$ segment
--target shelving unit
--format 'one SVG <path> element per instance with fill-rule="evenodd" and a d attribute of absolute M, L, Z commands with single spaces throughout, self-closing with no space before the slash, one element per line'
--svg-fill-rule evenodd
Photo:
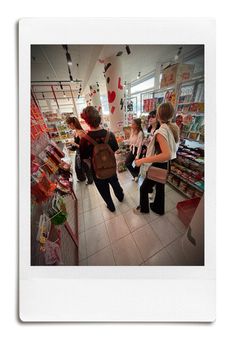
<path fill-rule="evenodd" d="M 188 198 L 199 197 L 203 196 L 204 190 L 204 152 L 203 148 L 193 148 L 195 142 L 190 143 L 187 139 L 187 143 L 190 146 L 186 146 L 182 143 L 177 153 L 177 158 L 172 161 L 170 173 L 168 177 L 168 183 Z M 200 182 L 201 186 L 198 186 Z"/>
<path fill-rule="evenodd" d="M 49 137 L 48 128 L 45 123 L 42 125 L 41 113 L 36 104 L 32 102 L 31 109 L 31 113 L 33 125 L 35 127 L 36 110 L 38 119 L 39 126 L 36 130 L 31 128 L 31 133 L 40 130 L 40 133 L 32 135 L 31 150 L 31 265 L 35 266 L 61 264 L 64 265 L 78 265 L 79 261 L 78 242 L 78 201 L 73 189 L 69 171 L 69 165 L 65 168 L 66 162 L 64 157 L 65 155 L 61 148 L 64 147 L 62 143 L 58 144 L 53 143 Z M 53 199 L 60 199 L 61 208 L 57 208 L 56 212 Z M 53 262 L 56 254 L 62 259 L 61 263 Z M 46 224 L 41 223 L 41 218 L 44 214 L 46 219 Z M 60 218 L 66 217 L 64 221 L 58 219 L 60 213 Z M 53 247 L 58 247 L 54 254 Z M 48 262 L 48 257 L 53 260 Z M 45 232 L 44 228 L 50 228 Z M 41 124 L 43 129 L 40 128 Z"/>

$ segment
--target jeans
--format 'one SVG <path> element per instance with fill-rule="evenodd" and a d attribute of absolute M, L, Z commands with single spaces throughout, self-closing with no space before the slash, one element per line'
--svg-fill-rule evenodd
<path fill-rule="evenodd" d="M 112 209 L 116 209 L 115 208 L 110 192 L 110 188 L 109 183 L 112 187 L 115 195 L 117 197 L 119 201 L 122 201 L 124 196 L 123 190 L 119 183 L 117 175 L 111 177 L 106 179 L 98 179 L 94 174 L 94 181 L 97 188 L 104 201 L 105 201 L 108 207 Z"/>
<path fill-rule="evenodd" d="M 145 178 L 140 188 L 140 211 L 144 213 L 148 213 L 149 211 L 149 201 L 148 194 L 153 188 L 155 184 L 156 189 L 156 193 L 155 197 L 154 202 L 150 204 L 150 206 L 151 210 L 158 214 L 163 215 L 165 212 L 165 185 L 161 183 L 156 182 L 147 178 Z M 154 163 L 153 166 L 156 166 L 160 168 L 167 169 L 167 163 Z"/>
<path fill-rule="evenodd" d="M 137 147 L 133 155 L 132 151 L 129 152 L 126 159 L 125 164 L 127 168 L 130 172 L 133 177 L 137 177 L 139 173 L 140 169 L 139 167 L 133 167 L 133 165 L 132 164 L 136 157 L 137 151 Z"/>

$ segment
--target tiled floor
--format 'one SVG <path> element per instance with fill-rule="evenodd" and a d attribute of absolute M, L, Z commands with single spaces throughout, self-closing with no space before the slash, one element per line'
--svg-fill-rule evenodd
<path fill-rule="evenodd" d="M 187 261 L 183 253 L 181 246 L 181 239 L 186 230 L 182 222 L 178 219 L 176 207 L 177 202 L 185 200 L 185 198 L 166 184 L 166 212 L 164 216 L 159 216 L 152 212 L 140 216 L 133 213 L 132 208 L 138 206 L 140 183 L 132 182 L 129 172 L 124 172 L 117 175 L 124 190 L 125 196 L 124 200 L 121 204 L 112 193 L 113 200 L 117 210 L 113 213 L 108 210 L 103 200 L 99 194 L 94 184 L 87 186 L 83 183 L 75 183 L 75 191 L 78 197 L 79 213 L 79 265 L 103 265 L 107 266 L 116 265 L 187 265 Z"/>

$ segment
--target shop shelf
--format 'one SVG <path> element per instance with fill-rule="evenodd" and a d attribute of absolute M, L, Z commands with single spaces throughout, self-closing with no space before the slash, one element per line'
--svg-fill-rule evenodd
<path fill-rule="evenodd" d="M 167 183 L 171 185 L 173 188 L 174 186 L 174 190 L 175 189 L 186 197 L 189 198 L 191 198 L 191 196 L 190 196 L 185 192 L 182 191 L 182 189 L 181 191 L 179 187 L 175 185 L 170 181 L 168 179 Z"/>
<path fill-rule="evenodd" d="M 181 221 L 186 225 L 184 226 L 189 226 L 190 223 L 194 214 L 199 203 L 201 198 L 196 197 L 188 200 L 177 203 L 177 205 L 176 207 L 178 211 L 178 216 Z"/>
<path fill-rule="evenodd" d="M 179 178 L 186 183 L 196 189 L 201 192 L 203 192 L 205 191 L 196 185 L 188 181 L 184 178 L 176 173 L 171 171 L 170 173 Z"/>
<path fill-rule="evenodd" d="M 188 159 L 188 160 L 196 163 L 200 165 L 204 165 L 204 161 L 203 163 L 198 161 L 195 159 L 188 158 L 187 156 L 183 155 L 177 154 L 178 156 Z"/>

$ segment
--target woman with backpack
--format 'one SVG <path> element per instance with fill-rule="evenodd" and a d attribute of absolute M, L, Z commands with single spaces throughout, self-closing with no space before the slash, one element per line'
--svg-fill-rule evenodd
<path fill-rule="evenodd" d="M 87 181 L 86 184 L 91 184 L 93 183 L 93 179 L 91 170 L 89 166 L 86 162 L 81 160 L 80 153 L 80 141 L 82 136 L 85 133 L 79 121 L 76 117 L 69 117 L 65 120 L 70 129 L 74 130 L 75 132 L 74 138 L 74 142 L 70 142 L 71 146 L 71 150 L 72 150 L 76 151 L 75 162 L 75 170 L 77 177 L 78 181 L 85 181 L 87 177 Z"/>
<path fill-rule="evenodd" d="M 138 118 L 137 119 L 133 119 L 133 121 L 131 127 L 131 132 L 129 140 L 130 147 L 130 151 L 127 156 L 126 159 L 125 164 L 127 168 L 130 172 L 132 176 L 136 183 L 138 181 L 139 169 L 138 167 L 133 167 L 133 164 L 132 164 L 135 159 L 139 159 L 141 157 L 142 145 L 144 136 L 143 131 L 141 125 L 141 120 L 142 119 Z"/>
<path fill-rule="evenodd" d="M 171 122 L 174 115 L 174 109 L 171 103 L 167 102 L 162 104 L 158 107 L 157 114 L 157 118 L 160 123 L 160 128 L 155 131 L 154 138 L 148 148 L 147 153 L 147 157 L 135 161 L 136 166 L 140 166 L 143 164 L 147 164 L 164 169 L 167 169 L 169 160 L 176 158 L 176 152 L 178 147 L 179 139 L 179 129 L 176 124 Z M 144 213 L 149 213 L 149 201 L 148 194 L 153 187 L 156 186 L 156 193 L 155 198 L 153 203 L 150 203 L 150 209 L 157 214 L 162 215 L 165 213 L 165 184 L 159 183 L 147 178 L 145 178 L 140 188 L 140 205 L 133 211 L 137 214 Z M 153 148 L 152 155 L 150 155 L 150 148 Z"/>
<path fill-rule="evenodd" d="M 80 144 L 80 153 L 82 159 L 91 159 L 91 166 L 95 184 L 100 194 L 104 200 L 108 209 L 112 212 L 116 211 L 110 192 L 110 184 L 112 187 L 115 195 L 120 202 L 122 202 L 124 198 L 124 194 L 116 173 L 116 165 L 115 152 L 119 148 L 114 134 L 100 127 L 101 119 L 98 111 L 92 106 L 88 106 L 82 112 L 81 116 L 89 127 L 89 131 L 82 138 Z"/>

